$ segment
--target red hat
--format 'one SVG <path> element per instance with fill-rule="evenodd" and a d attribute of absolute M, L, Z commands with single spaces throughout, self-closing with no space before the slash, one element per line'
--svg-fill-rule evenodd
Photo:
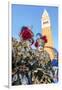
<path fill-rule="evenodd" d="M 30 28 L 29 28 L 25 26 L 23 27 L 22 28 L 20 34 L 23 39 L 23 40 L 27 40 L 31 39 L 34 35 Z"/>
<path fill-rule="evenodd" d="M 47 42 L 47 37 L 45 35 L 40 38 L 43 40 L 46 44 Z"/>

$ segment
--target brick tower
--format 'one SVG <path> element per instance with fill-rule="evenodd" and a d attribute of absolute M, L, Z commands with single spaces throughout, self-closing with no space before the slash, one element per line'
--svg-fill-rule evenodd
<path fill-rule="evenodd" d="M 51 61 L 54 57 L 54 51 L 50 48 L 46 48 L 49 47 L 54 47 L 53 40 L 52 30 L 51 25 L 50 18 L 47 11 L 45 9 L 42 15 L 41 21 L 42 27 L 42 35 L 46 35 L 46 36 L 48 40 L 48 42 L 44 45 L 47 47 L 43 48 L 50 54 Z"/>

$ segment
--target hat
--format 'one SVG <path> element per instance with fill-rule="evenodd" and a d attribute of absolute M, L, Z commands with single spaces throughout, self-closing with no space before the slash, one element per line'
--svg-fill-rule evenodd
<path fill-rule="evenodd" d="M 20 35 L 21 36 L 23 40 L 27 40 L 31 39 L 34 35 L 30 28 L 26 27 L 28 26 L 23 26 L 21 30 Z"/>

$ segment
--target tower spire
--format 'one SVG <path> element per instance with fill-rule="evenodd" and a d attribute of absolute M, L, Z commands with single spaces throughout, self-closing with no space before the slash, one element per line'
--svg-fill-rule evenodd
<path fill-rule="evenodd" d="M 44 11 L 42 15 L 42 17 L 49 16 L 47 10 L 45 8 Z"/>

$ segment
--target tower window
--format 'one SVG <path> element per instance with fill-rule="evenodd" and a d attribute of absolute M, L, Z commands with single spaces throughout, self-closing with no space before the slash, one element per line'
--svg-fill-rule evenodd
<path fill-rule="evenodd" d="M 47 22 L 49 21 L 45 21 L 45 22 L 42 23 L 44 24 L 49 23 Z"/>

